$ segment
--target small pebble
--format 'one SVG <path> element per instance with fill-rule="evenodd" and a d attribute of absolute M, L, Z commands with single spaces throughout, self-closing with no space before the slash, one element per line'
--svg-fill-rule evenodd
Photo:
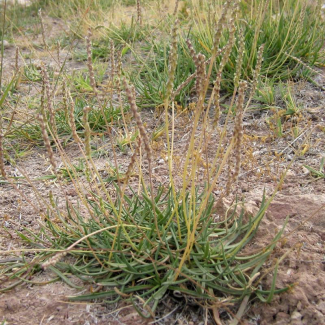
<path fill-rule="evenodd" d="M 296 309 L 292 314 L 291 316 L 291 320 L 301 320 L 302 316 L 301 312 L 300 314 Z"/>
<path fill-rule="evenodd" d="M 11 47 L 11 45 L 7 40 L 3 40 L 3 43 L 4 49 L 7 49 Z"/>

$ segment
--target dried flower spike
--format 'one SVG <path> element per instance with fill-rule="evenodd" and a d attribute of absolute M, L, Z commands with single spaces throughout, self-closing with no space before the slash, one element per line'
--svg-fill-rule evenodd
<path fill-rule="evenodd" d="M 226 0 L 222 8 L 222 10 L 220 18 L 217 24 L 216 33 L 215 31 L 214 40 L 213 49 L 216 53 L 218 51 L 224 25 L 226 21 L 226 19 L 231 2 L 232 1 Z"/>
<path fill-rule="evenodd" d="M 83 110 L 83 124 L 85 131 L 85 148 L 86 154 L 89 158 L 91 155 L 91 148 L 90 143 L 91 131 L 90 126 L 88 120 L 89 111 L 91 110 L 90 106 L 86 106 Z"/>
<path fill-rule="evenodd" d="M 85 37 L 86 41 L 87 59 L 87 65 L 89 73 L 90 83 L 91 86 L 95 94 L 97 95 L 97 88 L 95 79 L 93 66 L 92 59 L 92 52 L 91 37 L 92 35 L 90 27 L 88 30 L 88 35 Z"/>
<path fill-rule="evenodd" d="M 239 85 L 239 80 L 241 77 L 241 75 L 243 60 L 245 52 L 245 46 L 244 33 L 242 28 L 240 28 L 239 31 L 238 41 L 239 45 L 238 50 L 238 54 L 236 60 L 236 69 L 234 77 L 234 83 L 235 87 L 238 87 Z"/>
<path fill-rule="evenodd" d="M 196 93 L 198 97 L 200 96 L 203 85 L 206 75 L 206 70 L 205 57 L 203 54 L 199 53 L 197 57 L 197 69 L 196 88 Z"/>
<path fill-rule="evenodd" d="M 186 43 L 190 52 L 190 54 L 192 58 L 193 62 L 194 60 L 195 65 L 197 65 L 197 55 L 193 46 L 192 42 L 188 39 L 187 38 Z"/>
<path fill-rule="evenodd" d="M 47 261 L 42 264 L 42 267 L 45 271 L 48 267 L 53 266 L 60 261 L 63 257 L 67 255 L 67 253 L 65 250 L 64 252 L 58 253 Z"/>
<path fill-rule="evenodd" d="M 168 82 L 166 88 L 166 99 L 169 99 L 172 93 L 174 80 L 177 63 L 177 36 L 178 24 L 178 20 L 175 20 L 174 26 L 172 32 L 172 42 L 170 50 L 169 61 L 169 67 Z"/>
<path fill-rule="evenodd" d="M 43 80 L 44 90 L 45 88 L 46 100 L 47 106 L 49 114 L 50 121 L 51 127 L 52 132 L 53 130 L 53 137 L 57 132 L 54 111 L 52 103 L 51 92 L 51 88 L 47 71 L 43 62 L 41 65 L 41 72 Z M 45 97 L 44 95 L 43 100 L 45 103 Z"/>
<path fill-rule="evenodd" d="M 4 160 L 4 155 L 3 142 L 4 136 L 2 132 L 2 127 L 0 124 L 0 172 L 2 177 L 6 178 L 6 174 Z"/>
<path fill-rule="evenodd" d="M 116 73 L 116 69 L 115 56 L 115 48 L 114 43 L 111 39 L 110 44 L 110 62 L 111 80 L 112 84 Z"/>
<path fill-rule="evenodd" d="M 176 0 L 174 10 L 173 15 L 176 16 L 178 9 L 179 4 L 179 0 Z"/>
<path fill-rule="evenodd" d="M 48 49 L 48 46 L 46 41 L 45 32 L 44 24 L 42 15 L 42 11 L 43 10 L 39 9 L 38 14 L 40 20 L 41 28 L 42 39 L 44 44 L 45 48 Z"/>
<path fill-rule="evenodd" d="M 255 93 L 256 89 L 260 72 L 263 60 L 263 58 L 264 44 L 262 44 L 259 49 L 257 55 L 257 60 L 256 64 L 255 69 L 253 72 L 253 79 L 251 87 L 250 96 L 251 98 Z"/>
<path fill-rule="evenodd" d="M 147 158 L 149 163 L 149 165 L 151 165 L 152 155 L 150 143 L 142 121 L 141 118 L 140 113 L 139 115 L 135 99 L 135 91 L 134 86 L 130 86 L 127 82 L 128 81 L 124 80 L 124 85 L 130 106 L 131 111 L 136 122 L 141 136 L 143 140 L 145 148 L 147 154 Z"/>
<path fill-rule="evenodd" d="M 141 138 L 138 138 L 138 144 L 137 144 L 134 152 L 132 156 L 125 175 L 125 179 L 124 181 L 125 187 L 128 182 L 135 164 L 137 156 L 138 156 L 140 150 L 141 144 Z"/>
<path fill-rule="evenodd" d="M 60 59 L 61 54 L 60 56 L 61 52 L 61 44 L 59 40 L 57 43 L 57 58 L 59 65 L 60 63 L 60 61 L 61 57 Z"/>
<path fill-rule="evenodd" d="M 142 25 L 142 11 L 141 4 L 140 0 L 137 0 L 136 4 L 137 6 L 137 22 L 141 27 Z"/>

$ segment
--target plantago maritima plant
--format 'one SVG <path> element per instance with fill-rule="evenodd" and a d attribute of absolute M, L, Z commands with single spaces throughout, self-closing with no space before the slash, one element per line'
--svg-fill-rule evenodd
<path fill-rule="evenodd" d="M 86 36 L 87 65 L 90 78 L 90 90 L 96 94 L 95 98 L 78 92 L 78 88 L 63 83 L 62 110 L 56 109 L 54 97 L 46 80 L 46 70 L 42 71 L 43 82 L 41 110 L 39 117 L 42 137 L 53 169 L 58 174 L 49 133 L 53 139 L 64 170 L 76 193 L 74 199 L 64 196 L 65 204 L 61 204 L 51 196 L 46 202 L 42 228 L 39 233 L 20 234 L 28 243 L 41 242 L 46 248 L 32 247 L 32 253 L 38 255 L 31 261 L 7 266 L 7 276 L 14 279 L 17 273 L 24 276 L 40 270 L 40 266 L 52 271 L 67 284 L 74 286 L 66 274 L 72 273 L 93 288 L 91 292 L 68 298 L 75 301 L 98 299 L 115 302 L 121 299 L 129 300 L 144 315 L 136 303 L 141 302 L 148 317 L 153 315 L 162 299 L 170 293 L 178 291 L 183 295 L 192 297 L 207 308 L 224 307 L 249 301 L 253 296 L 267 302 L 275 295 L 291 288 L 276 289 L 274 280 L 269 289 L 258 285 L 267 274 L 276 273 L 281 257 L 262 274 L 262 266 L 270 260 L 283 231 L 279 231 L 271 242 L 255 252 L 243 251 L 257 230 L 272 198 L 263 197 L 259 211 L 247 218 L 236 203 L 225 215 L 218 215 L 217 204 L 229 194 L 237 180 L 242 163 L 243 129 L 243 115 L 256 89 L 263 65 L 263 47 L 256 36 L 254 48 L 248 53 L 246 34 L 251 25 L 243 26 L 238 7 L 239 1 L 226 1 L 220 12 L 218 23 L 213 24 L 213 33 L 208 42 L 193 40 L 186 45 L 180 23 L 175 19 L 169 43 L 149 44 L 150 50 L 157 55 L 153 69 L 148 59 L 136 54 L 136 49 L 125 41 L 122 49 L 112 43 L 110 53 L 112 94 L 103 93 L 104 100 L 100 104 L 97 97 L 101 85 L 96 83 L 92 60 L 91 33 Z M 156 158 L 150 130 L 142 120 L 137 100 L 145 77 L 160 83 L 162 91 L 152 94 L 159 100 L 148 102 L 151 107 L 163 103 L 165 124 L 158 127 L 166 133 L 160 134 L 158 148 L 168 169 L 163 185 L 154 173 Z M 75 139 L 82 163 L 77 169 L 61 144 L 62 124 Z M 107 142 L 112 156 L 99 168 L 92 152 L 91 143 L 95 145 L 95 136 L 104 143 L 102 150 L 107 151 Z M 177 93 L 187 88 L 195 87 L 197 99 L 188 98 L 191 114 L 187 114 L 175 102 Z M 234 83 L 230 107 L 227 112 L 222 111 L 221 93 L 224 83 Z M 135 56 L 140 63 L 138 77 L 129 76 L 125 63 L 130 55 L 132 64 Z M 114 125 L 113 115 L 106 115 L 108 108 L 122 111 L 123 125 Z M 123 154 L 117 155 L 119 136 L 126 133 L 129 146 L 125 146 Z M 176 139 L 184 138 L 184 147 L 176 154 Z M 57 132 L 48 126 L 47 116 L 57 124 Z M 131 158 L 127 164 L 119 164 L 125 153 Z M 215 125 L 210 120 L 213 107 L 216 106 Z M 124 93 L 130 110 L 124 113 Z M 56 177 L 57 185 L 64 187 L 62 178 Z M 45 111 L 50 101 L 53 115 Z M 192 20 L 194 30 L 202 22 Z M 121 55 L 116 64 L 114 54 L 120 51 Z M 95 135 L 96 122 L 101 125 Z M 147 159 L 142 159 L 142 146 Z M 106 177 L 114 169 L 114 177 Z M 185 120 L 187 133 L 182 130 Z M 122 79 L 126 91 L 122 93 Z M 113 155 L 114 168 L 110 166 Z M 179 116 L 184 116 L 184 121 L 180 121 Z M 129 132 L 128 127 L 137 129 Z M 188 74 L 181 74 L 187 68 Z M 148 120 L 151 112 L 146 112 Z M 113 95 L 117 92 L 116 102 Z M 222 113 L 225 119 L 219 119 Z"/>

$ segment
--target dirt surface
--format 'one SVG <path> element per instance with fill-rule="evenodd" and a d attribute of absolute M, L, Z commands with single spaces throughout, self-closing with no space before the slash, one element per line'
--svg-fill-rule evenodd
<path fill-rule="evenodd" d="M 247 213 L 257 212 L 264 191 L 270 196 L 279 182 L 279 176 L 290 163 L 285 181 L 269 208 L 255 239 L 250 245 L 251 250 L 262 247 L 272 239 L 276 231 L 282 227 L 288 216 L 288 221 L 281 244 L 277 248 L 275 257 L 282 256 L 285 252 L 289 252 L 280 265 L 276 286 L 280 288 L 287 285 L 295 284 L 289 292 L 274 297 L 273 301 L 268 304 L 253 301 L 247 308 L 243 324 L 268 324 L 317 325 L 325 323 L 325 179 L 315 179 L 304 165 L 318 169 L 321 158 L 325 156 L 325 92 L 319 87 L 303 81 L 293 84 L 294 95 L 300 108 L 296 123 L 300 130 L 304 130 L 298 138 L 294 139 L 290 133 L 293 121 L 289 119 L 284 122 L 284 136 L 276 137 L 272 128 L 272 115 L 269 111 L 255 110 L 248 111 L 244 121 L 243 160 L 244 165 L 234 194 L 244 198 Z M 43 271 L 31 280 L 44 285 L 24 284 L 6 292 L 0 293 L 0 321 L 8 324 L 148 324 L 154 320 L 143 320 L 132 307 L 121 304 L 110 305 L 99 302 L 93 303 L 68 303 L 66 296 L 79 294 L 88 288 L 82 290 L 70 287 L 60 282 L 45 284 L 55 276 L 49 271 Z M 34 189 L 24 182 L 15 189 L 4 183 L 0 184 L 0 250 L 5 251 L 23 248 L 15 229 L 21 231 L 25 227 L 36 232 L 39 228 L 43 212 L 42 197 L 36 198 Z M 159 308 L 157 317 L 164 318 L 156 324 L 214 324 L 213 315 L 174 297 L 166 297 Z M 25 157 L 16 160 L 16 165 L 7 163 L 6 169 L 8 174 L 18 176 L 22 174 L 27 175 L 32 179 L 49 174 L 49 163 L 46 157 L 46 151 L 42 148 L 32 147 Z M 48 197 L 50 191 L 59 197 L 66 195 L 72 200 L 77 196 L 72 185 L 68 183 L 63 189 L 50 181 L 39 181 L 34 184 L 44 198 Z M 175 155 L 181 157 L 186 147 L 190 116 L 185 115 L 178 118 L 175 139 Z M 166 182 L 167 169 L 163 153 L 156 143 L 154 161 L 154 178 L 156 184 Z M 152 111 L 143 111 L 142 115 L 149 131 L 155 129 L 159 124 Z M 12 45 L 5 49 L 6 77 L 10 76 L 10 66 L 14 59 L 15 51 Z M 59 21 L 47 19 L 47 28 L 54 35 L 64 32 L 64 28 Z M 128 165 L 131 153 L 117 152 L 118 163 L 122 168 Z M 109 155 L 95 160 L 99 170 L 105 170 L 106 162 L 113 159 Z M 50 65 L 51 59 L 40 53 L 33 46 L 33 60 L 43 59 Z M 314 79 L 319 85 L 325 87 L 325 72 L 321 69 Z M 217 133 L 211 128 L 209 147 L 216 143 Z M 228 323 L 226 309 L 220 309 L 219 313 L 224 325 Z M 235 196 L 225 199 L 222 208 L 225 212 Z M 68 155 L 73 158 L 77 149 L 72 145 L 67 148 Z M 68 69 L 74 69 L 81 64 L 70 59 L 68 65 Z M 0 262 L 14 257 L 0 254 Z M 271 277 L 266 279 L 262 285 L 268 287 L 271 283 Z M 18 45 L 26 40 L 17 38 L 14 42 Z M 30 47 L 22 48 L 22 53 L 30 51 Z M 82 285 L 76 279 L 72 279 L 75 285 Z M 40 42 L 40 36 L 32 41 Z M 22 86 L 22 95 L 27 85 Z M 301 155 L 295 155 L 300 149 Z M 7 286 L 6 282 L 0 286 Z"/>

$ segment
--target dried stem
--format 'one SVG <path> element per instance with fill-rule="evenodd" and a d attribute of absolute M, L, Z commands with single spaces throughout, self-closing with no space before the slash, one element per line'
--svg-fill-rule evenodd
<path fill-rule="evenodd" d="M 46 41 L 45 32 L 44 24 L 42 15 L 42 11 L 43 10 L 39 9 L 38 14 L 40 20 L 41 28 L 42 39 L 44 44 L 45 48 L 48 49 L 48 46 Z"/>
<path fill-rule="evenodd" d="M 54 154 L 52 149 L 47 131 L 47 128 L 46 123 L 44 119 L 44 109 L 42 109 L 39 115 L 39 120 L 41 128 L 43 140 L 47 151 L 49 160 L 51 165 L 53 169 L 53 172 L 56 173 L 56 164 L 54 158 Z"/>
<path fill-rule="evenodd" d="M 174 9 L 173 14 L 175 17 L 177 14 L 179 4 L 179 0 L 176 0 Z"/>
<path fill-rule="evenodd" d="M 141 1 L 139 0 L 137 0 L 136 4 L 137 6 L 137 23 L 140 25 L 138 26 L 142 26 L 142 14 Z"/>
<path fill-rule="evenodd" d="M 152 156 L 152 152 L 149 140 L 139 113 L 137 108 L 136 101 L 134 85 L 130 86 L 124 78 L 124 85 L 126 92 L 127 97 L 129 102 L 131 111 L 135 120 L 141 136 L 143 140 L 145 148 L 147 155 L 148 162 L 151 169 Z"/>
<path fill-rule="evenodd" d="M 239 85 L 239 81 L 241 77 L 242 65 L 245 52 L 245 46 L 244 33 L 242 28 L 240 28 L 239 33 L 238 39 L 239 45 L 238 52 L 236 60 L 236 69 L 234 77 L 234 83 L 235 87 L 238 87 Z"/>
<path fill-rule="evenodd" d="M 238 96 L 236 108 L 236 115 L 234 133 L 233 135 L 234 139 L 234 150 L 235 164 L 235 168 L 233 176 L 233 183 L 236 182 L 239 174 L 241 162 L 241 148 L 243 133 L 242 129 L 243 111 L 244 101 L 245 95 L 245 91 L 247 87 L 247 83 L 246 81 L 242 81 L 239 83 Z"/>
<path fill-rule="evenodd" d="M 57 58 L 59 65 L 60 63 L 60 61 L 61 57 L 60 59 L 61 54 L 60 56 L 61 52 L 61 45 L 59 40 L 57 43 Z"/>
<path fill-rule="evenodd" d="M 76 142 L 81 144 L 82 142 L 80 138 L 77 133 L 74 115 L 75 108 L 75 104 L 70 92 L 69 89 L 66 89 L 68 102 L 67 103 L 71 105 L 68 105 L 69 109 L 68 108 L 69 123 L 72 133 L 73 137 Z"/>
<path fill-rule="evenodd" d="M 114 78 L 116 73 L 115 54 L 115 48 L 114 43 L 111 39 L 110 44 L 110 61 L 111 81 L 113 85 Z"/>
<path fill-rule="evenodd" d="M 15 73 L 18 74 L 19 68 L 19 47 L 16 47 L 15 56 Z"/>

